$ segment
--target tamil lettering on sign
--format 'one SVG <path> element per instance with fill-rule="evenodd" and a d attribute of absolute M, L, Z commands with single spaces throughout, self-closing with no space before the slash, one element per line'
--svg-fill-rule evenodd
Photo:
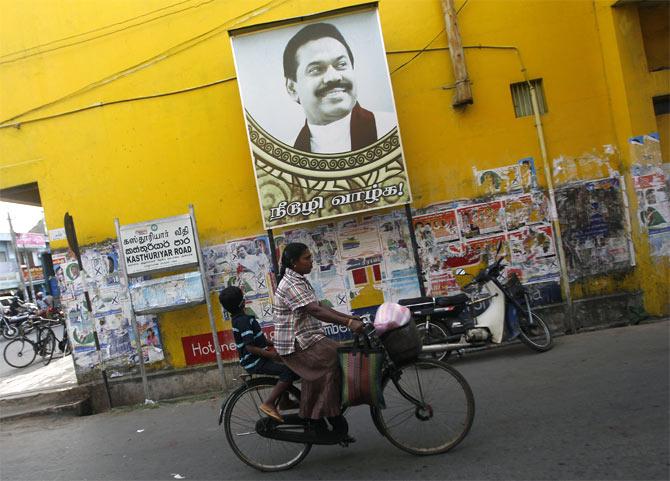
<path fill-rule="evenodd" d="M 197 264 L 198 258 L 192 223 L 189 215 L 175 217 L 150 221 L 131 225 L 121 226 L 119 243 L 126 262 L 127 275 L 135 275 L 153 271 L 171 269 Z"/>
<path fill-rule="evenodd" d="M 268 24 L 231 32 L 231 39 L 264 225 L 268 229 L 403 204 L 411 201 L 411 196 L 377 8 L 366 7 L 354 12 L 331 12 L 301 19 L 289 24 Z"/>

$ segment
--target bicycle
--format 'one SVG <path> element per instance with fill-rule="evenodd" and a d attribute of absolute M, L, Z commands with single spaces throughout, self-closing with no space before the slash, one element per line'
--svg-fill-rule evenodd
<path fill-rule="evenodd" d="M 21 335 L 7 344 L 4 349 L 3 356 L 8 365 L 15 368 L 23 368 L 29 366 L 39 354 L 42 358 L 42 362 L 45 366 L 49 364 L 53 356 L 56 344 L 56 337 L 53 331 L 49 326 L 50 321 L 47 319 L 38 318 L 36 319 L 31 319 L 25 332 L 21 327 Z M 34 329 L 36 333 L 36 340 L 34 341 L 27 336 Z"/>
<path fill-rule="evenodd" d="M 384 351 L 385 359 L 383 366 L 382 388 L 386 409 L 370 406 L 370 412 L 376 429 L 396 447 L 414 455 L 429 455 L 445 453 L 460 443 L 468 433 L 473 423 L 475 407 L 472 391 L 464 377 L 455 369 L 444 362 L 432 359 L 417 359 L 401 365 L 393 364 L 385 347 L 368 323 L 365 334 L 371 345 Z M 265 376 L 256 378 L 247 374 L 240 376 L 244 384 L 230 394 L 223 404 L 219 414 L 219 425 L 223 422 L 227 440 L 236 456 L 243 462 L 257 470 L 269 472 L 290 469 L 302 461 L 310 451 L 313 444 L 347 444 L 335 439 L 308 439 L 305 434 L 307 422 L 294 414 L 284 414 L 285 423 L 281 424 L 267 417 L 260 411 L 259 406 L 275 385 L 277 379 Z M 289 390 L 290 396 L 299 399 L 301 391 L 293 385 Z"/>
<path fill-rule="evenodd" d="M 56 319 L 48 318 L 49 322 L 48 326 L 51 328 L 53 333 L 54 333 L 56 344 L 60 352 L 63 353 L 63 356 L 66 356 L 72 353 L 73 347 L 68 335 L 67 327 L 65 323 L 64 319 Z M 54 328 L 62 325 L 63 329 L 63 333 L 62 338 L 59 339 Z"/>

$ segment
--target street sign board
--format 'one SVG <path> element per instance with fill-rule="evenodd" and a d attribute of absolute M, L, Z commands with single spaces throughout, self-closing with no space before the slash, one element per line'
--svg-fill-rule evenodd
<path fill-rule="evenodd" d="M 150 272 L 170 270 L 199 264 L 193 226 L 189 215 L 164 218 L 130 225 L 120 226 L 120 245 L 125 261 L 128 276 L 134 276 Z"/>

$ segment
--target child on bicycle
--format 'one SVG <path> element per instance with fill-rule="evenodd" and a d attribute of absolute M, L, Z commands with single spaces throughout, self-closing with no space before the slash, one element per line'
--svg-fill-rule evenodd
<path fill-rule="evenodd" d="M 244 296 L 240 288 L 234 286 L 230 286 L 220 291 L 219 300 L 224 309 L 230 313 L 232 318 L 233 333 L 241 366 L 251 374 L 265 374 L 278 376 L 279 379 L 269 396 L 260 406 L 260 410 L 267 415 L 280 422 L 284 421 L 276 406 L 278 399 L 283 396 L 279 406 L 284 409 L 298 408 L 297 403 L 290 403 L 287 396 L 287 391 L 293 382 L 300 377 L 282 363 L 281 358 L 273 347 L 272 343 L 267 340 L 258 322 L 255 317 L 247 315 L 244 310 L 245 302 Z"/>

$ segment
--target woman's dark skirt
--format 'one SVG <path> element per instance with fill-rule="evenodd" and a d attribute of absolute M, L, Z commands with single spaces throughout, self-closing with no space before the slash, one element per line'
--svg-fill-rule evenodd
<path fill-rule="evenodd" d="M 304 418 L 315 419 L 340 415 L 341 409 L 341 375 L 338 363 L 337 351 L 338 343 L 328 338 L 324 338 L 303 350 L 298 350 L 282 358 L 287 366 L 302 378 L 301 387 L 300 416 Z"/>

